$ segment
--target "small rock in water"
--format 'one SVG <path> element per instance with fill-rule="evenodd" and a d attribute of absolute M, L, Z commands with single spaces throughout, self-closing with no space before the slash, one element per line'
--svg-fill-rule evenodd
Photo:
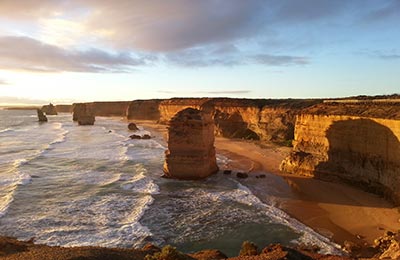
<path fill-rule="evenodd" d="M 248 178 L 248 174 L 247 173 L 239 172 L 236 174 L 237 178 L 242 178 L 243 179 Z"/>
<path fill-rule="evenodd" d="M 266 175 L 264 174 L 262 174 L 257 177 L 261 178 L 266 178 Z"/>
<path fill-rule="evenodd" d="M 141 136 L 140 135 L 136 135 L 134 134 L 129 137 L 132 139 L 141 139 Z"/>
<path fill-rule="evenodd" d="M 109 130 L 108 133 L 112 133 L 112 130 Z"/>
<path fill-rule="evenodd" d="M 232 173 L 232 170 L 224 170 L 223 173 L 224 174 L 228 175 Z"/>
<path fill-rule="evenodd" d="M 151 139 L 151 136 L 147 134 L 146 134 L 142 136 L 141 139 Z"/>
<path fill-rule="evenodd" d="M 139 129 L 136 125 L 135 123 L 129 123 L 128 125 L 128 129 L 134 131 L 140 130 Z"/>

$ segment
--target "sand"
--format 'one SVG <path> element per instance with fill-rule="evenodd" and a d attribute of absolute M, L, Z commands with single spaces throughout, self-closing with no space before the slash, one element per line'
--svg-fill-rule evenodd
<path fill-rule="evenodd" d="M 273 144 L 266 144 L 255 141 L 235 140 L 217 137 L 215 144 L 218 154 L 230 158 L 227 168 L 239 171 L 245 171 L 250 173 L 249 178 L 241 181 L 258 197 L 264 202 L 272 204 L 280 208 L 296 219 L 309 226 L 321 234 L 330 238 L 335 242 L 342 245 L 347 240 L 363 245 L 372 244 L 374 239 L 380 236 L 387 230 L 395 231 L 400 230 L 400 209 L 383 199 L 373 194 L 365 192 L 357 188 L 341 183 L 334 183 L 308 178 L 282 174 L 279 170 L 279 164 L 290 151 L 290 147 L 283 147 Z M 141 121 L 137 124 L 143 126 L 150 131 L 154 137 L 161 139 L 165 142 L 167 134 L 166 126 L 157 124 L 147 121 Z M 255 178 L 261 174 L 265 174 L 266 178 Z"/>

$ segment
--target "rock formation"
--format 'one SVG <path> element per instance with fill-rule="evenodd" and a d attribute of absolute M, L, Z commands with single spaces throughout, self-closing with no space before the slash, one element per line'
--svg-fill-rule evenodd
<path fill-rule="evenodd" d="M 370 106 L 351 104 L 330 104 L 326 106 L 319 105 L 310 109 L 307 114 L 297 116 L 293 151 L 281 164 L 281 170 L 285 172 L 316 177 L 323 179 L 339 179 L 359 186 L 369 191 L 384 195 L 396 203 L 400 205 L 400 190 L 397 186 L 400 182 L 400 118 L 395 109 L 391 114 L 389 107 L 385 114 L 381 113 L 386 107 L 382 106 L 375 112 Z M 371 117 L 375 115 L 384 116 L 391 119 Z M 355 116 L 358 110 L 363 116 Z"/>
<path fill-rule="evenodd" d="M 149 120 L 156 121 L 160 120 L 160 116 L 159 105 L 161 101 L 162 100 L 158 100 L 154 99 L 152 100 L 138 100 L 132 101 L 129 105 L 127 109 L 126 114 L 128 120 L 132 119 L 141 120 Z"/>
<path fill-rule="evenodd" d="M 93 116 L 102 116 L 109 117 L 116 116 L 125 117 L 126 115 L 126 111 L 130 103 L 129 101 L 118 101 L 114 102 L 98 102 L 78 103 L 74 103 L 72 106 L 72 110 L 75 115 L 75 112 L 80 110 L 82 106 L 84 106 L 90 109 Z M 77 121 L 76 117 L 74 117 L 74 121 Z"/>
<path fill-rule="evenodd" d="M 58 114 L 55 106 L 51 103 L 48 105 L 46 105 L 42 106 L 41 110 L 47 115 L 56 115 Z"/>
<path fill-rule="evenodd" d="M 128 129 L 132 131 L 136 131 L 140 129 L 136 126 L 136 124 L 131 122 L 131 123 L 128 124 Z"/>
<path fill-rule="evenodd" d="M 168 135 L 168 149 L 166 155 L 164 166 L 164 172 L 166 177 L 181 179 L 199 179 L 204 178 L 218 171 L 215 152 L 214 141 L 214 125 L 211 114 L 206 112 L 191 108 L 186 108 L 175 115 L 169 122 Z"/>
<path fill-rule="evenodd" d="M 83 103 L 79 103 L 74 105 L 73 118 L 74 121 L 78 121 L 79 125 L 93 125 L 95 121 L 95 116 L 94 116 L 90 105 Z"/>
<path fill-rule="evenodd" d="M 41 109 L 37 109 L 38 121 L 41 122 L 47 122 L 48 120 L 46 116 Z"/>

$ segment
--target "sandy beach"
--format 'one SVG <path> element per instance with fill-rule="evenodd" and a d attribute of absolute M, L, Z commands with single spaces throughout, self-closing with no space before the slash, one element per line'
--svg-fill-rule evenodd
<path fill-rule="evenodd" d="M 291 148 L 278 146 L 274 144 L 261 144 L 257 141 L 235 140 L 217 137 L 215 144 L 218 154 L 225 156 L 230 159 L 227 168 L 237 171 L 250 172 L 249 178 L 240 181 L 250 188 L 252 192 L 264 202 L 274 204 L 295 218 L 322 234 L 330 238 L 335 242 L 342 245 L 347 240 L 362 245 L 373 243 L 374 239 L 380 236 L 387 230 L 395 231 L 400 229 L 400 210 L 385 200 L 375 195 L 341 183 L 333 183 L 302 177 L 280 174 L 279 166 L 283 158 L 289 153 Z M 149 121 L 137 121 L 139 125 L 150 131 L 155 138 L 166 140 L 167 134 L 167 129 L 165 125 L 159 125 Z M 255 178 L 261 174 L 265 174 L 267 178 Z"/>

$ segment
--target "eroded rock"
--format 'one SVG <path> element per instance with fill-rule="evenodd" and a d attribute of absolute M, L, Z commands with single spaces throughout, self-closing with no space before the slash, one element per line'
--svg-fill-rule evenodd
<path fill-rule="evenodd" d="M 214 141 L 214 123 L 211 114 L 206 112 L 191 108 L 186 108 L 175 115 L 169 122 L 168 137 L 168 149 L 166 155 L 164 166 L 164 172 L 167 177 L 181 179 L 199 179 L 204 178 L 218 171 L 215 152 Z"/>
<path fill-rule="evenodd" d="M 38 121 L 41 122 L 47 122 L 48 120 L 46 116 L 41 109 L 37 109 Z"/>
<path fill-rule="evenodd" d="M 139 130 L 139 129 L 135 123 L 129 123 L 128 125 L 128 129 L 132 131 L 136 131 Z"/>

